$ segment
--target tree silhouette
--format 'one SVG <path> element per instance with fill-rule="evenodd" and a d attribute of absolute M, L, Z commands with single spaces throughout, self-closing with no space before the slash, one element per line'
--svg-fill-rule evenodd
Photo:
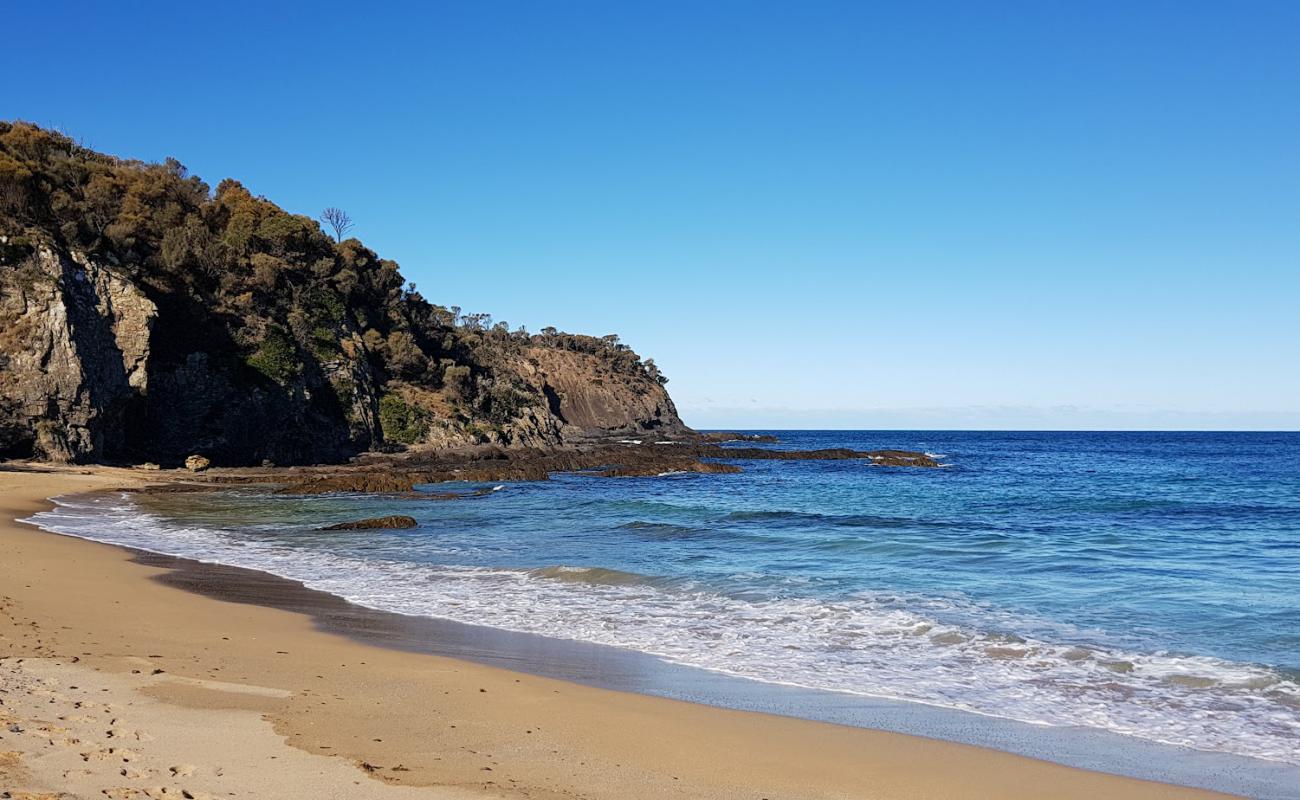
<path fill-rule="evenodd" d="M 325 208 L 321 215 L 321 219 L 333 229 L 337 240 L 341 242 L 343 236 L 353 228 L 353 223 L 349 215 L 341 209 L 334 207 Z"/>

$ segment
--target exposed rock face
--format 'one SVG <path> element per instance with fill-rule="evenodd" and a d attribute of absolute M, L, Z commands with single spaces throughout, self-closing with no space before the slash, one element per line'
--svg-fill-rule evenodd
<path fill-rule="evenodd" d="M 177 464 L 198 449 L 225 463 L 248 463 L 271 457 L 288 463 L 339 460 L 379 440 L 374 381 L 362 359 L 342 359 L 324 366 L 352 380 L 351 408 L 338 415 L 309 401 L 311 391 L 332 395 L 328 374 L 303 376 L 286 388 L 250 381 L 220 348 L 220 340 L 206 343 L 209 348 L 174 354 L 186 328 L 204 330 L 207 320 L 174 308 L 165 318 L 142 289 L 111 267 L 76 252 L 60 253 L 47 245 L 16 264 L 0 263 L 0 455 L 68 462 L 89 462 L 147 457 Z"/>
<path fill-rule="evenodd" d="M 3 273 L 0 288 L 0 453 L 31 455 L 57 461 L 88 461 L 106 457 L 123 444 L 126 415 L 140 403 L 148 387 L 149 338 L 157 313 L 155 305 L 129 281 L 117 276 L 107 267 L 75 253 L 61 254 L 43 247 L 19 264 Z"/>
<path fill-rule="evenodd" d="M 545 398 L 550 416 L 559 422 L 559 438 L 573 440 L 587 437 L 654 432 L 665 435 L 681 435 L 687 431 L 664 387 L 646 376 L 615 371 L 599 359 L 589 354 L 534 347 L 526 350 L 519 372 Z"/>
<path fill-rule="evenodd" d="M 134 420 L 131 454 L 176 463 L 192 453 L 201 451 L 217 465 L 256 464 L 266 460 L 286 464 L 340 461 L 381 441 L 375 409 L 377 401 L 372 378 L 363 358 L 342 358 L 290 377 L 281 383 L 257 379 L 225 341 L 191 342 L 180 353 L 174 343 L 151 360 L 149 392 L 143 413 Z M 155 327 L 157 337 L 180 338 L 177 328 L 206 322 L 164 312 Z M 353 376 L 344 408 L 331 382 L 331 374 Z"/>

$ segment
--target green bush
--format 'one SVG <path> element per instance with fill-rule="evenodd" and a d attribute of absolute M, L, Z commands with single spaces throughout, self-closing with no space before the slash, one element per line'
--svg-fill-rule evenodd
<path fill-rule="evenodd" d="M 381 397 L 379 404 L 379 413 L 382 432 L 385 440 L 406 444 L 414 444 L 424 441 L 428 434 L 430 418 L 428 412 L 423 409 L 409 405 L 397 394 L 389 393 Z"/>
<path fill-rule="evenodd" d="M 318 361 L 325 362 L 330 361 L 337 357 L 340 351 L 338 339 L 334 329 L 321 325 L 312 329 L 310 339 L 312 353 Z"/>
<path fill-rule="evenodd" d="M 256 352 L 247 359 L 248 365 L 280 384 L 285 385 L 300 374 L 301 366 L 297 357 L 296 347 L 285 330 L 274 326 L 268 332 Z"/>
<path fill-rule="evenodd" d="M 508 384 L 503 384 L 492 387 L 487 399 L 487 414 L 491 422 L 498 424 L 506 424 L 517 418 L 524 409 L 534 403 L 536 397 L 516 387 Z"/>

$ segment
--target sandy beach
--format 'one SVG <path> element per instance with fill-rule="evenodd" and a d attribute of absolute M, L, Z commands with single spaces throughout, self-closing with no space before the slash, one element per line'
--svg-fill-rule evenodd
<path fill-rule="evenodd" d="M 318 630 L 307 615 L 191 594 L 153 579 L 165 571 L 137 563 L 123 549 L 50 534 L 13 521 L 42 508 L 52 495 L 140 485 L 157 474 L 104 468 L 53 469 L 0 466 L 0 798 L 73 797 L 457 798 L 462 797 L 597 798 L 1204 798 L 1224 795 L 1096 773 L 965 745 L 597 689 L 432 655 L 384 649 Z"/>

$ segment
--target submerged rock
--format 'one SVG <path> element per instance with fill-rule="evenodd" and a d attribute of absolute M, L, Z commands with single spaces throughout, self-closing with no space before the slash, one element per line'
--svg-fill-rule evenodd
<path fill-rule="evenodd" d="M 416 527 L 418 523 L 413 517 L 402 515 L 392 515 L 340 523 L 324 527 L 318 530 L 327 531 L 356 530 L 387 529 L 407 529 Z"/>

